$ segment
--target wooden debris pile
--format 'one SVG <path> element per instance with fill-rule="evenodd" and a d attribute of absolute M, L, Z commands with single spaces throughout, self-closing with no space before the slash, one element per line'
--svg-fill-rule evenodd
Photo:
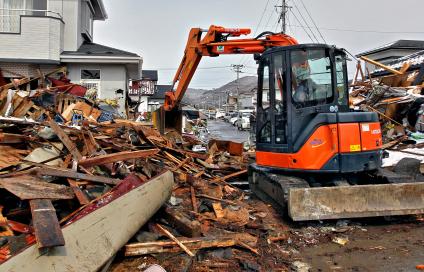
<path fill-rule="evenodd" d="M 351 85 L 350 94 L 350 103 L 353 108 L 361 110 L 375 112 L 379 115 L 382 127 L 383 140 L 385 149 L 397 147 L 401 150 L 405 148 L 416 147 L 415 144 L 420 144 L 420 140 L 424 139 L 424 93 L 423 89 L 424 85 L 424 62 L 416 63 L 411 59 L 407 58 L 399 64 L 389 66 L 369 59 L 365 57 L 361 57 L 362 60 L 380 68 L 372 73 L 366 68 L 366 74 L 362 68 L 362 64 L 358 62 L 356 73 Z"/>
<path fill-rule="evenodd" d="M 0 121 L 0 148 L 2 155 L 0 161 L 0 206 L 1 210 L 0 225 L 0 263 L 12 257 L 23 249 L 35 243 L 42 249 L 66 245 L 60 229 L 74 220 L 79 213 L 100 199 L 104 198 L 120 184 L 130 177 L 144 182 L 166 170 L 174 172 L 176 184 L 170 201 L 148 226 L 149 231 L 171 239 L 162 241 L 160 245 L 131 245 L 132 253 L 128 252 L 128 256 L 160 253 L 181 253 L 180 249 L 186 247 L 186 251 L 193 254 L 206 248 L 232 248 L 247 260 L 251 259 L 260 254 L 258 247 L 258 237 L 254 232 L 246 233 L 246 226 L 252 223 L 256 211 L 245 199 L 246 193 L 226 182 L 240 176 L 246 181 L 246 157 L 237 151 L 242 149 L 232 142 L 231 154 L 222 148 L 222 143 L 217 141 L 212 144 L 208 153 L 196 153 L 190 150 L 190 144 L 184 141 L 179 144 L 162 136 L 153 128 L 128 120 L 116 120 L 112 122 L 96 123 L 85 120 L 80 128 L 59 124 L 50 118 L 43 122 L 35 122 L 30 120 L 5 118 Z M 147 231 L 143 230 L 137 237 Z"/>
<path fill-rule="evenodd" d="M 7 117 L 24 118 L 35 121 L 45 121 L 49 115 L 60 123 L 76 125 L 81 125 L 82 118 L 94 122 L 110 121 L 118 114 L 114 111 L 112 112 L 102 110 L 98 107 L 106 103 L 110 104 L 114 104 L 110 101 L 99 100 L 95 95 L 94 98 L 87 89 L 77 84 L 73 84 L 66 77 L 66 68 L 63 67 L 44 74 L 39 69 L 39 76 L 31 79 L 23 76 L 12 79 L 7 84 L 3 78 L 0 69 L 0 82 L 5 85 L 0 85 L 0 116 Z M 53 77 L 59 77 L 59 80 Z"/>

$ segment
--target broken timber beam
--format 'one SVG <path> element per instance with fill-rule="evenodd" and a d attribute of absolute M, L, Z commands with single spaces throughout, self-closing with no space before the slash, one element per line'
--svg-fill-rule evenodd
<path fill-rule="evenodd" d="M 81 166 L 85 167 L 89 167 L 111 163 L 133 159 L 144 158 L 157 154 L 159 151 L 159 149 L 150 149 L 146 150 L 130 151 L 126 151 L 115 153 L 110 154 L 95 156 L 97 157 L 81 159 L 78 164 Z"/>
<path fill-rule="evenodd" d="M 138 243 L 126 245 L 125 248 L 125 256 L 138 256 L 142 255 L 159 253 L 172 252 L 182 252 L 182 249 L 178 246 L 176 242 L 172 241 L 158 241 L 156 242 Z M 237 240 L 230 237 L 228 238 L 215 238 L 203 237 L 201 238 L 178 238 L 178 240 L 190 250 L 194 251 L 195 250 L 207 248 L 217 248 L 230 247 L 234 246 L 238 244 Z"/>
<path fill-rule="evenodd" d="M 188 218 L 185 214 L 177 210 L 170 207 L 166 207 L 164 210 L 165 215 L 165 219 L 180 233 L 185 236 L 190 237 L 200 237 L 201 235 L 201 225 L 199 221 Z"/>
<path fill-rule="evenodd" d="M 403 75 L 403 73 L 390 67 L 383 64 L 379 62 L 375 61 L 363 56 L 362 56 L 359 58 L 367 62 L 379 67 L 392 73 L 398 75 Z"/>
<path fill-rule="evenodd" d="M 159 224 L 156 224 L 156 225 L 166 236 L 172 240 L 183 250 L 190 256 L 193 257 L 196 255 L 193 253 L 171 233 Z"/>
<path fill-rule="evenodd" d="M 79 179 L 94 182 L 102 183 L 111 185 L 115 185 L 119 183 L 121 180 L 101 176 L 91 175 L 81 173 L 70 170 L 58 168 L 50 167 L 45 167 L 45 166 L 38 169 L 37 168 L 37 173 L 40 175 L 46 175 L 50 176 L 63 177 L 75 179 Z"/>
<path fill-rule="evenodd" d="M 33 221 L 33 225 L 35 232 L 37 243 L 39 249 L 54 247 L 59 246 L 64 246 L 65 242 L 56 214 L 56 212 L 50 200 L 42 199 L 33 199 L 35 200 L 30 200 L 30 204 Z"/>
<path fill-rule="evenodd" d="M 50 120 L 48 123 L 51 128 L 73 156 L 75 160 L 81 160 L 82 156 L 81 154 L 74 143 L 72 142 L 68 136 L 60 127 L 54 120 Z"/>

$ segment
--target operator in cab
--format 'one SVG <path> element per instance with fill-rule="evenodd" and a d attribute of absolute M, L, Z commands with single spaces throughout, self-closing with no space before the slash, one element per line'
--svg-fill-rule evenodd
<path fill-rule="evenodd" d="M 311 74 L 310 67 L 308 61 L 308 56 L 306 52 L 301 50 L 293 52 L 292 58 L 292 75 L 293 99 L 295 102 L 302 103 L 309 101 L 314 91 L 317 87 L 317 85 L 311 78 Z"/>

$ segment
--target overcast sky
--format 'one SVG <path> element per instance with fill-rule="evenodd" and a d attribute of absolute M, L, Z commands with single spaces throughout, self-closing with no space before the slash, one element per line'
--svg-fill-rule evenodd
<path fill-rule="evenodd" d="M 176 69 L 180 63 L 190 28 L 195 27 L 208 28 L 210 24 L 239 28 L 251 28 L 252 32 L 259 33 L 265 30 L 280 30 L 281 26 L 277 26 L 278 15 L 274 6 L 281 5 L 281 0 L 155 0 L 103 0 L 109 17 L 105 22 L 95 21 L 94 42 L 137 53 L 144 58 L 143 69 L 159 69 L 159 84 L 171 84 Z M 301 26 L 306 25 L 298 11 L 312 28 L 313 24 L 308 16 L 307 10 L 311 15 L 327 43 L 344 48 L 355 54 L 401 39 L 415 39 L 424 40 L 424 23 L 423 18 L 424 0 L 404 0 L 400 1 L 388 0 L 302 0 L 288 0 L 290 7 L 288 33 L 302 43 L 311 43 L 310 39 Z M 228 67 L 232 64 L 245 64 L 244 75 L 256 75 L 256 65 L 251 56 L 237 56 L 222 56 L 215 58 L 204 57 L 191 83 L 191 88 L 216 88 L 236 78 L 236 74 Z M 314 30 L 316 38 L 322 42 L 320 35 Z M 351 68 L 349 74 L 355 73 Z"/>

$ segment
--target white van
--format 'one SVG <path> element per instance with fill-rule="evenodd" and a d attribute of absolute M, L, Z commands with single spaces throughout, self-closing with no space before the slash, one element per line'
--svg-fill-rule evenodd
<path fill-rule="evenodd" d="M 240 110 L 238 113 L 236 124 L 237 128 L 240 130 L 250 129 L 250 117 L 254 110 L 249 109 L 247 110 Z"/>

